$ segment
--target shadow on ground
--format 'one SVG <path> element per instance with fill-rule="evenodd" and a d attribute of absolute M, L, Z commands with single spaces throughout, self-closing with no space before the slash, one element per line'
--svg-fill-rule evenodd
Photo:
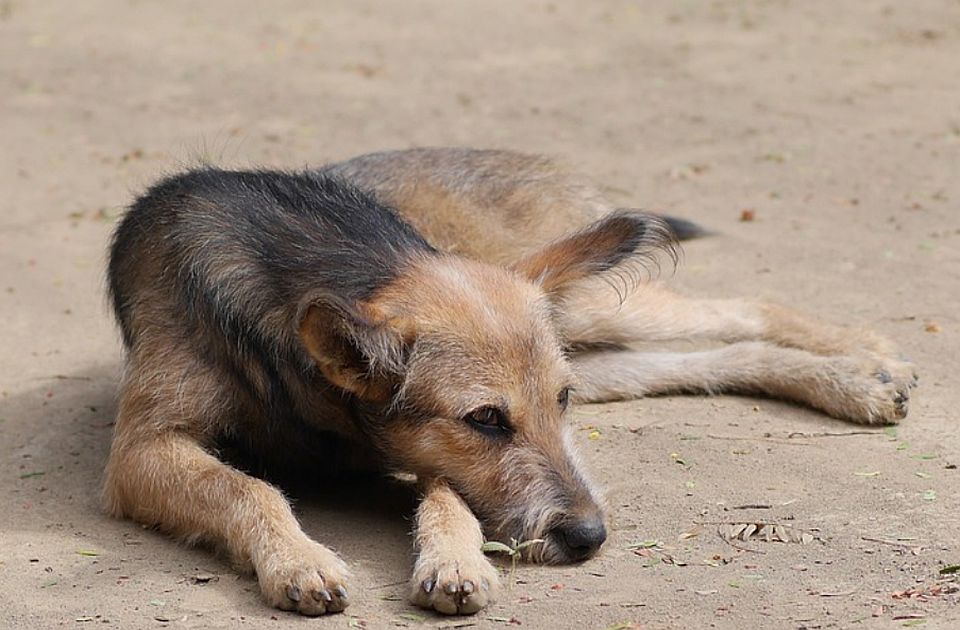
<path fill-rule="evenodd" d="M 32 389 L 0 399 L 0 426 L 5 427 L 0 472 L 11 482 L 0 489 L 6 511 L 0 519 L 13 544 L 4 564 L 23 572 L 23 578 L 40 588 L 67 589 L 73 597 L 100 581 L 111 580 L 126 591 L 124 601 L 136 605 L 139 598 L 129 596 L 130 586 L 140 586 L 146 602 L 179 599 L 176 614 L 187 614 L 192 609 L 190 587 L 196 592 L 195 574 L 212 574 L 219 578 L 204 585 L 205 599 L 219 600 L 226 610 L 241 611 L 244 615 L 268 618 L 275 612 L 261 605 L 253 576 L 238 577 L 226 561 L 207 549 L 181 548 L 177 554 L 168 553 L 178 544 L 163 534 L 106 516 L 99 507 L 101 476 L 108 455 L 116 408 L 116 391 L 120 369 L 115 365 L 102 365 L 69 374 L 51 375 Z M 410 520 L 416 501 L 411 487 L 374 475 L 326 479 L 320 474 L 309 492 L 299 488 L 290 497 L 307 534 L 337 550 L 351 565 L 370 595 L 379 597 L 386 588 L 390 600 L 401 600 L 412 562 Z M 209 609 L 209 602 L 198 607 Z"/>

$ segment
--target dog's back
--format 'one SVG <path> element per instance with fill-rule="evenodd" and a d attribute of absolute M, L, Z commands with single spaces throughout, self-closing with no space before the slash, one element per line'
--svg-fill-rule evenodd
<path fill-rule="evenodd" d="M 369 154 L 326 167 L 321 172 L 339 175 L 353 184 L 372 192 L 385 203 L 393 207 L 437 247 L 495 264 L 509 264 L 533 249 L 592 222 L 613 209 L 596 186 L 551 158 L 507 151 L 463 148 L 420 148 Z"/>

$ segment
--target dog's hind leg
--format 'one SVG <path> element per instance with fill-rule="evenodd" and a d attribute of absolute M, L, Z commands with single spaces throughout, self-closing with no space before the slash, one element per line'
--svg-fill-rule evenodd
<path fill-rule="evenodd" d="M 580 380 L 572 396 L 578 402 L 601 402 L 670 393 L 747 393 L 791 400 L 820 410 L 834 417 L 866 424 L 894 423 L 906 416 L 909 397 L 909 386 L 894 381 L 881 360 L 864 356 L 824 356 L 762 342 L 743 342 L 712 350 L 685 353 L 615 350 L 575 353 L 571 359 Z"/>
<path fill-rule="evenodd" d="M 312 615 L 341 611 L 347 604 L 347 568 L 334 552 L 315 542 L 302 531 L 288 503 L 276 488 L 222 463 L 202 447 L 196 424 L 183 414 L 190 403 L 185 397 L 170 398 L 168 389 L 138 379 L 136 374 L 125 383 L 105 479 L 104 498 L 108 512 L 159 528 L 188 541 L 205 541 L 226 550 L 237 564 L 255 569 L 265 599 L 276 607 Z"/>
<path fill-rule="evenodd" d="M 645 283 L 623 295 L 610 286 L 609 280 L 590 278 L 564 290 L 560 307 L 559 324 L 563 335 L 572 345 L 605 343 L 622 345 L 637 342 L 683 339 L 720 341 L 729 343 L 745 341 L 764 341 L 784 347 L 795 348 L 826 356 L 871 353 L 891 358 L 896 356 L 895 346 L 890 341 L 868 330 L 830 325 L 780 305 L 745 299 L 701 299 L 682 296 L 656 283 Z"/>
<path fill-rule="evenodd" d="M 481 550 L 483 537 L 479 523 L 465 503 L 447 484 L 437 480 L 428 480 L 423 484 L 424 494 L 416 516 L 415 536 L 418 555 L 410 584 L 410 600 L 418 606 L 447 614 L 473 614 L 494 600 L 498 586 L 497 573 Z"/>

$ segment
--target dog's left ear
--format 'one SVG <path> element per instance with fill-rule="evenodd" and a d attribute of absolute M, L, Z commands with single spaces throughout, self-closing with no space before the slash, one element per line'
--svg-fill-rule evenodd
<path fill-rule="evenodd" d="M 389 401 L 402 376 L 406 354 L 406 344 L 400 333 L 387 324 L 374 321 L 364 312 L 360 305 L 326 296 L 310 300 L 302 310 L 299 328 L 300 337 L 311 357 L 326 379 L 336 386 L 348 391 L 365 400 L 384 403 Z"/>
<path fill-rule="evenodd" d="M 620 210 L 601 219 L 578 232 L 556 241 L 533 253 L 526 256 L 513 265 L 513 269 L 541 286 L 547 294 L 559 293 L 572 283 L 587 277 L 604 272 L 632 260 L 653 258 L 658 251 L 665 251 L 674 259 L 676 243 L 673 233 L 667 224 L 660 218 L 629 210 Z"/>

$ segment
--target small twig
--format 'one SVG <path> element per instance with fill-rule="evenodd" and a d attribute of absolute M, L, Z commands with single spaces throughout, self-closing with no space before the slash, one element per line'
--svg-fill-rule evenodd
<path fill-rule="evenodd" d="M 858 591 L 855 589 L 851 589 L 853 590 L 838 592 L 820 592 L 818 595 L 821 597 L 838 597 L 851 595 L 856 593 Z"/>
<path fill-rule="evenodd" d="M 882 433 L 875 431 L 849 431 L 847 432 L 822 432 L 814 433 L 792 432 L 786 436 L 790 439 L 796 437 L 794 436 L 807 438 L 830 437 L 840 437 L 860 435 L 882 435 Z"/>
<path fill-rule="evenodd" d="M 734 506 L 727 509 L 732 510 L 736 510 L 759 509 L 772 509 L 774 506 L 767 504 L 744 504 L 746 505 Z"/>
<path fill-rule="evenodd" d="M 861 539 L 865 541 L 874 542 L 894 546 L 904 547 L 910 549 L 920 546 L 916 544 L 909 544 L 909 542 L 891 540 L 865 536 L 861 536 Z"/>
<path fill-rule="evenodd" d="M 770 442 L 774 443 L 794 445 L 812 445 L 807 442 L 800 442 L 793 439 L 766 437 L 740 436 L 724 436 L 712 434 L 707 434 L 706 437 L 719 440 L 744 441 Z"/>
<path fill-rule="evenodd" d="M 698 525 L 737 525 L 743 523 L 747 523 L 765 526 L 779 526 L 797 529 L 797 526 L 792 524 L 780 522 L 773 522 L 750 519 L 749 521 L 692 521 Z M 816 532 L 817 528 L 810 528 L 812 530 Z"/>

